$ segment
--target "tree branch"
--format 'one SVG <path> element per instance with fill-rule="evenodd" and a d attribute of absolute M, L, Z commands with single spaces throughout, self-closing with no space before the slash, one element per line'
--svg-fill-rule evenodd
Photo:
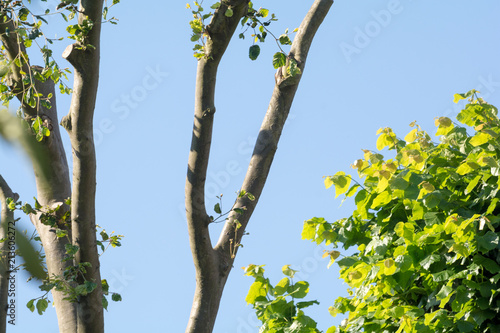
<path fill-rule="evenodd" d="M 190 243 L 196 270 L 196 288 L 192 311 L 186 333 L 212 332 L 224 286 L 234 261 L 234 256 L 247 224 L 264 187 L 283 127 L 287 117 L 300 80 L 301 74 L 294 77 L 287 77 L 283 68 L 278 71 L 276 83 L 269 107 L 260 131 L 242 188 L 256 198 L 253 202 L 246 196 L 238 198 L 233 208 L 247 208 L 241 216 L 233 211 L 229 216 L 216 247 L 212 247 L 208 227 L 210 219 L 206 212 L 204 197 L 205 193 L 205 182 L 211 141 L 214 112 L 214 95 L 217 67 L 221 57 L 234 31 L 230 22 L 236 26 L 243 14 L 239 11 L 241 7 L 231 6 L 235 14 L 229 19 L 223 15 L 227 8 L 224 2 L 215 14 L 210 26 L 218 28 L 224 34 L 216 35 L 209 30 L 210 39 L 206 46 L 209 52 L 214 50 L 212 58 L 199 60 L 198 67 L 196 89 L 195 118 L 186 185 L 186 206 Z M 289 57 L 294 59 L 303 73 L 306 59 L 313 37 L 333 3 L 333 0 L 316 0 L 303 21 L 293 43 Z M 246 10 L 246 0 L 239 5 Z M 236 219 L 241 223 L 241 227 L 237 227 Z"/>
<path fill-rule="evenodd" d="M 13 63 L 16 58 L 22 58 L 26 53 L 25 47 L 22 40 L 16 32 L 16 26 L 14 21 L 9 17 L 8 13 L 2 10 L 0 13 L 0 38 L 5 49 L 8 60 L 12 62 L 10 68 L 9 78 L 11 83 L 9 84 L 12 91 L 16 96 L 31 115 L 36 114 L 36 111 L 23 103 L 23 93 L 25 90 L 25 85 L 22 79 L 23 77 L 21 70 L 25 73 L 30 73 L 29 64 L 25 61 L 21 61 L 21 67 L 19 67 Z"/>
<path fill-rule="evenodd" d="M 73 92 L 69 114 L 63 118 L 62 124 L 69 133 L 73 154 L 73 185 L 71 205 L 72 234 L 73 244 L 79 246 L 79 250 L 75 256 L 74 265 L 86 262 L 91 264 L 84 277 L 79 283 L 83 283 L 84 279 L 98 284 L 95 290 L 86 296 L 82 296 L 77 304 L 77 333 L 97 333 L 104 332 L 104 327 L 100 270 L 96 239 L 95 212 L 96 177 L 96 160 L 93 133 L 93 119 L 99 78 L 100 40 L 103 0 L 82 0 L 79 9 L 78 21 L 81 25 L 86 18 L 93 22 L 93 27 L 85 39 L 86 45 L 76 43 L 68 46 L 62 56 L 69 61 L 74 68 L 74 77 Z"/>
<path fill-rule="evenodd" d="M 205 183 L 210 150 L 215 109 L 214 97 L 218 65 L 240 20 L 247 13 L 248 0 L 236 0 L 234 1 L 222 1 L 221 5 L 215 12 L 211 22 L 206 29 L 209 36 L 205 48 L 205 57 L 198 61 L 195 98 L 195 115 L 191 148 L 189 156 L 187 177 L 185 190 L 186 194 L 186 210 L 190 243 L 196 271 L 196 289 L 190 318 L 186 332 L 211 332 L 214 324 L 220 298 L 210 291 L 219 289 L 218 271 L 212 269 L 218 266 L 216 257 L 211 244 L 208 226 L 211 220 L 206 212 L 204 195 L 205 191 Z M 229 5 L 234 12 L 230 18 L 224 15 Z"/>
<path fill-rule="evenodd" d="M 223 258 L 220 269 L 227 272 L 231 269 L 235 254 L 249 220 L 257 204 L 268 176 L 283 128 L 291 107 L 302 74 L 291 78 L 286 78 L 283 74 L 286 69 L 279 68 L 276 77 L 276 83 L 266 115 L 262 124 L 247 172 L 241 189 L 252 194 L 256 200 L 251 200 L 246 196 L 237 199 L 234 208 L 247 208 L 242 215 L 232 211 L 220 235 L 219 241 L 215 247 L 219 257 Z M 333 0 L 316 0 L 302 22 L 292 45 L 289 57 L 295 59 L 302 73 L 305 67 L 306 59 L 314 36 L 333 3 Z M 237 219 L 241 226 L 235 230 Z"/>
<path fill-rule="evenodd" d="M 42 206 L 64 206 L 58 211 L 62 216 L 69 208 L 63 203 L 71 194 L 71 184 L 69 178 L 69 170 L 58 124 L 57 107 L 55 93 L 55 83 L 49 78 L 44 83 L 33 78 L 33 71 L 43 71 L 40 66 L 30 66 L 24 45 L 15 31 L 16 27 L 14 22 L 3 12 L 0 16 L 0 29 L 1 39 L 10 62 L 17 58 L 22 58 L 20 69 L 16 64 L 11 64 L 10 81 L 10 89 L 20 101 L 25 114 L 25 120 L 29 123 L 37 116 L 41 118 L 44 124 L 51 132 L 50 136 L 45 138 L 40 142 L 36 142 L 32 136 L 28 135 L 21 129 L 16 129 L 17 122 L 4 115 L 1 120 L 6 125 L 5 132 L 12 131 L 14 135 L 13 139 L 20 142 L 32 161 L 37 187 L 37 198 Z M 61 238 L 56 236 L 55 229 L 40 222 L 39 217 L 32 215 L 31 219 L 41 238 L 46 255 L 47 270 L 49 276 L 63 276 L 65 269 L 72 264 L 67 261 L 62 261 L 66 253 L 65 245 L 69 242 L 65 237 Z M 76 305 L 65 300 L 66 295 L 54 289 L 52 293 L 56 309 L 60 332 L 76 332 Z M 31 107 L 24 101 L 23 97 L 26 87 L 23 81 L 23 75 L 31 77 L 36 91 L 44 96 L 53 95 L 50 100 L 51 108 L 46 108 L 38 101 L 36 107 Z M 67 230 L 70 238 L 72 230 Z M 65 226 L 60 226 L 63 230 Z"/>

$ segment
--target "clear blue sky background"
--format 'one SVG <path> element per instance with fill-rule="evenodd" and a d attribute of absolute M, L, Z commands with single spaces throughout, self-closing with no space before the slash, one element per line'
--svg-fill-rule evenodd
<path fill-rule="evenodd" d="M 250 264 L 266 264 L 267 274 L 276 283 L 281 277 L 281 267 L 287 263 L 302 271 L 298 277 L 311 282 L 310 299 L 317 299 L 322 303 L 306 312 L 316 318 L 322 331 L 340 320 L 329 316 L 327 309 L 348 287 L 339 280 L 335 265 L 327 271 L 327 260 L 321 260 L 321 249 L 300 238 L 303 221 L 318 215 L 332 221 L 348 215 L 354 206 L 346 203 L 340 208 L 332 190 L 325 190 L 322 177 L 341 170 L 349 172 L 352 161 L 362 156 L 361 149 L 375 149 L 376 132 L 379 127 L 391 126 L 402 138 L 410 129 L 407 124 L 415 120 L 431 133 L 435 133 L 433 122 L 435 116 L 455 117 L 460 108 L 452 103 L 453 94 L 477 88 L 487 101 L 500 107 L 500 70 L 499 61 L 500 3 L 496 0 L 471 1 L 387 0 L 358 1 L 337 0 L 316 37 L 262 197 L 247 230 L 251 234 L 244 238 L 224 293 L 215 329 L 217 333 L 249 333 L 258 331 L 256 319 L 243 299 L 253 279 L 244 276 L 240 267 Z M 112 249 L 101 257 L 102 277 L 108 279 L 112 290 L 122 293 L 123 303 L 110 303 L 106 317 L 106 332 L 183 332 L 189 316 L 195 281 L 184 213 L 184 184 L 191 137 L 196 61 L 192 56 L 189 24 L 191 16 L 183 1 L 151 1 L 146 4 L 124 1 L 109 12 L 121 20 L 117 26 L 103 25 L 100 85 L 95 118 L 98 165 L 97 217 L 99 225 L 125 235 L 122 248 Z M 270 38 L 263 46 L 259 60 L 252 62 L 248 57 L 249 38 L 242 40 L 235 38 L 222 61 L 217 82 L 215 126 L 207 192 L 208 205 L 216 204 L 215 194 L 224 193 L 223 207 L 229 208 L 242 182 L 251 151 L 273 89 L 275 73 L 270 60 L 277 47 Z M 30 299 L 41 295 L 36 282 L 25 283 L 26 274 L 18 273 L 18 324 L 8 332 L 58 332 L 55 311 L 50 307 L 44 316 L 30 313 L 24 305 Z M 0 172 L 24 201 L 32 201 L 35 191 L 33 175 L 27 159 L 15 149 L 0 143 Z M 273 0 L 253 5 L 267 7 L 279 17 L 270 27 L 275 34 L 297 27 L 313 1 Z M 60 117 L 67 113 L 69 98 L 61 97 L 58 104 Z M 48 33 L 66 35 L 60 24 L 54 23 Z M 222 225 L 214 225 L 211 229 L 215 241 Z M 27 217 L 18 223 L 32 231 Z M 56 47 L 55 54 L 61 54 L 67 41 Z M 53 9 L 58 1 L 47 1 Z M 208 8 L 213 2 L 205 1 L 204 7 Z M 41 10 L 42 2 L 33 5 Z"/>

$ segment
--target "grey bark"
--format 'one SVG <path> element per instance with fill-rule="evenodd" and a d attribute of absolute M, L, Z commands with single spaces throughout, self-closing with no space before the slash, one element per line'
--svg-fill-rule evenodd
<path fill-rule="evenodd" d="M 207 28 L 210 37 L 207 44 L 206 51 L 208 58 L 200 60 L 198 64 L 195 99 L 195 115 L 192 142 L 189 158 L 186 185 L 186 210 L 190 242 L 196 273 L 196 285 L 194 299 L 186 333 L 212 333 L 223 290 L 234 261 L 238 246 L 264 187 L 277 147 L 279 140 L 302 74 L 292 78 L 285 75 L 285 68 L 280 68 L 276 75 L 276 83 L 271 100 L 257 139 L 249 166 L 241 189 L 251 193 L 256 199 L 252 201 L 246 196 L 237 199 L 234 208 L 246 208 L 243 214 L 231 212 L 217 243 L 213 248 L 210 238 L 209 229 L 210 218 L 207 213 L 204 200 L 206 179 L 215 109 L 214 100 L 217 67 L 239 21 L 245 12 L 248 1 L 231 1 L 230 5 L 234 12 L 231 18 L 224 17 L 227 3 L 223 2 L 220 8 L 215 12 L 211 23 Z M 305 67 L 306 60 L 314 35 L 333 4 L 333 0 L 316 0 L 301 24 L 292 45 L 289 57 L 295 59 L 302 73 Z M 240 229 L 235 229 L 237 219 L 241 225 Z M 217 26 L 217 31 L 211 30 Z"/>
<path fill-rule="evenodd" d="M 95 211 L 96 179 L 96 160 L 93 133 L 93 119 L 99 79 L 101 21 L 103 5 L 103 0 L 82 0 L 80 3 L 78 20 L 80 24 L 87 18 L 93 22 L 93 27 L 86 39 L 86 43 L 93 46 L 84 48 L 78 43 L 69 45 L 63 53 L 63 57 L 70 62 L 74 69 L 73 93 L 69 113 L 63 118 L 62 123 L 69 135 L 73 154 L 73 189 L 71 199 L 72 240 L 74 245 L 79 245 L 79 250 L 75 256 L 74 266 L 87 261 L 90 265 L 85 276 L 85 280 L 94 282 L 98 285 L 95 290 L 86 296 L 82 296 L 77 304 L 77 333 L 99 333 L 104 332 L 104 323 L 102 301 L 102 290 L 99 258 L 97 249 Z"/>
<path fill-rule="evenodd" d="M 61 122 L 69 134 L 73 153 L 73 190 L 69 178 L 69 170 L 57 123 L 57 110 L 54 96 L 51 101 L 52 109 L 42 108 L 32 109 L 22 101 L 22 93 L 24 89 L 19 68 L 13 67 L 11 73 L 11 89 L 21 101 L 27 118 L 39 116 L 45 121 L 51 131 L 51 135 L 42 141 L 37 149 L 30 151 L 36 178 L 38 201 L 44 206 L 63 205 L 65 199 L 71 197 L 71 226 L 68 232 L 71 243 L 80 246 L 73 262 L 61 260 L 66 256 L 65 245 L 69 242 L 65 237 L 57 238 L 53 229 L 40 223 L 38 216 L 30 216 L 40 236 L 44 247 L 49 276 L 61 276 L 67 266 L 88 262 L 91 266 L 79 283 L 85 280 L 94 282 L 98 285 L 93 292 L 80 298 L 78 302 L 72 304 L 62 299 L 66 296 L 59 292 L 52 291 L 57 313 L 60 333 L 97 333 L 104 332 L 104 326 L 102 302 L 102 291 L 96 238 L 95 213 L 96 169 L 95 149 L 93 141 L 93 118 L 99 78 L 100 36 L 103 0 L 81 0 L 78 19 L 80 25 L 86 17 L 93 22 L 93 28 L 84 41 L 94 47 L 83 48 L 78 42 L 67 47 L 62 56 L 69 61 L 74 68 L 74 80 L 72 100 L 68 115 L 63 118 Z M 0 22 L 0 34 L 8 56 L 12 60 L 24 51 L 23 44 L 18 42 L 13 21 L 8 20 Z M 51 92 L 55 97 L 53 82 L 49 80 L 43 83 L 36 81 L 37 90 L 45 96 Z M 38 70 L 26 64 L 22 69 L 27 73 L 32 70 Z M 62 214 L 70 208 L 62 206 Z M 11 30 L 10 34 L 4 34 L 6 29 Z"/>

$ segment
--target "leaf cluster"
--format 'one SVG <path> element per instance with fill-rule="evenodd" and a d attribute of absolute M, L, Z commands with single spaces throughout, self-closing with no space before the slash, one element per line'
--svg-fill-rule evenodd
<path fill-rule="evenodd" d="M 269 34 L 273 37 L 280 51 L 274 54 L 272 62 L 275 69 L 282 67 L 286 67 L 286 75 L 292 77 L 300 74 L 300 70 L 296 61 L 291 56 L 289 58 L 281 46 L 292 44 L 289 32 L 287 28 L 284 33 L 277 37 L 267 28 L 273 21 L 277 21 L 276 14 L 269 14 L 269 10 L 265 8 L 254 9 L 252 2 L 249 2 L 247 12 L 243 17 L 241 21 L 241 26 L 245 28 L 239 35 L 239 39 L 244 39 L 246 32 L 250 29 L 254 32 L 250 35 L 253 39 L 253 43 L 249 48 L 249 59 L 256 60 L 259 56 L 261 51 L 260 47 L 257 43 L 264 43 Z M 206 29 L 207 26 L 205 22 L 213 16 L 213 12 L 205 13 L 202 5 L 203 1 L 194 1 L 194 9 L 189 3 L 185 7 L 191 10 L 194 19 L 189 22 L 192 31 L 191 40 L 197 44 L 193 47 L 194 53 L 194 57 L 198 59 L 209 57 L 205 51 L 206 39 L 210 37 Z M 224 13 L 226 17 L 230 17 L 234 14 L 230 5 Z M 210 8 L 216 10 L 222 5 L 220 1 L 213 4 Z M 299 31 L 295 28 L 292 33 Z"/>
<path fill-rule="evenodd" d="M 263 323 L 258 333 L 319 333 L 316 322 L 310 317 L 305 315 L 303 309 L 315 304 L 320 304 L 316 301 L 306 301 L 296 302 L 296 299 L 302 299 L 306 297 L 309 291 L 309 283 L 305 281 L 292 282 L 294 275 L 297 271 L 290 268 L 290 265 L 283 266 L 282 271 L 285 277 L 278 282 L 275 286 L 271 285 L 269 279 L 264 277 L 264 266 L 252 265 L 243 268 L 246 276 L 252 276 L 255 280 L 250 287 L 249 291 L 245 299 L 247 303 L 252 305 L 256 312 L 258 318 Z"/>
<path fill-rule="evenodd" d="M 377 149 L 396 150 L 396 158 L 385 160 L 381 154 L 365 151 L 364 158 L 356 161 L 352 166 L 364 180 L 363 185 L 357 184 L 350 187 L 351 177 L 342 172 L 325 179 L 326 186 L 335 186 L 336 194 L 354 198 L 356 208 L 351 216 L 329 223 L 321 218 L 314 218 L 305 222 L 301 238 L 336 247 L 341 243 L 345 250 L 356 245 L 358 252 L 337 261 L 342 278 L 349 286 L 350 297 L 339 297 L 330 309 L 330 314 L 349 313 L 339 327 L 332 326 L 327 332 L 485 332 L 500 332 L 500 209 L 499 205 L 500 124 L 496 107 L 486 103 L 473 90 L 465 94 L 455 94 L 455 102 L 469 97 L 469 102 L 457 117 L 458 122 L 473 128 L 468 130 L 446 117 L 436 118 L 437 134 L 442 142 L 433 144 L 428 134 L 412 123 L 415 128 L 402 141 L 388 127 L 379 131 Z M 339 251 L 330 251 L 330 264 L 339 257 Z"/>

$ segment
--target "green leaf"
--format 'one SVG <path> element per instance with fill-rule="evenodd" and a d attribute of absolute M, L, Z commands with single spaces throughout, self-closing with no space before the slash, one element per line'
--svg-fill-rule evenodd
<path fill-rule="evenodd" d="M 457 327 L 460 333 L 466 333 L 473 332 L 475 326 L 473 323 L 461 320 L 460 320 L 456 322 Z"/>
<path fill-rule="evenodd" d="M 85 280 L 84 285 L 86 289 L 87 293 L 91 293 L 97 286 L 97 284 L 93 282 L 89 281 L 86 281 Z"/>
<path fill-rule="evenodd" d="M 249 56 L 251 60 L 256 60 L 258 57 L 260 53 L 260 46 L 258 45 L 252 45 L 249 49 Z"/>
<path fill-rule="evenodd" d="M 36 308 L 38 312 L 39 315 L 42 315 L 45 310 L 46 310 L 48 306 L 48 302 L 47 299 L 41 298 L 43 299 L 39 299 L 36 304 Z"/>
<path fill-rule="evenodd" d="M 108 301 L 106 297 L 104 296 L 102 296 L 102 303 L 103 307 L 107 312 L 108 302 Z"/>
<path fill-rule="evenodd" d="M 282 34 L 281 36 L 280 34 L 279 40 L 280 44 L 285 45 L 292 45 L 292 43 L 288 35 L 284 34 Z"/>
<path fill-rule="evenodd" d="M 216 205 L 215 203 L 214 209 L 215 213 L 219 214 L 223 213 L 221 211 L 220 205 L 218 202 Z"/>
<path fill-rule="evenodd" d="M 389 259 L 384 260 L 383 266 L 384 272 L 385 275 L 390 276 L 388 275 L 392 275 L 396 272 L 397 268 L 395 261 L 391 258 L 387 258 Z"/>
<path fill-rule="evenodd" d="M 285 277 L 274 287 L 274 295 L 276 296 L 280 296 L 284 294 L 287 290 L 289 286 L 290 282 L 289 278 Z"/>
<path fill-rule="evenodd" d="M 472 90 L 468 92 L 463 94 L 454 94 L 454 103 L 458 103 L 458 101 L 471 97 L 476 91 L 477 90 Z"/>
<path fill-rule="evenodd" d="M 248 305 L 249 304 L 255 304 L 256 300 L 260 297 L 265 297 L 267 294 L 267 287 L 265 283 L 264 284 L 262 280 L 256 280 L 250 287 L 249 291 L 245 299 Z"/>
<path fill-rule="evenodd" d="M 477 185 L 481 179 L 483 177 L 480 175 L 478 175 L 471 181 L 467 187 L 464 192 L 464 194 L 469 194 Z"/>
<path fill-rule="evenodd" d="M 289 64 L 287 68 L 287 74 L 292 77 L 293 77 L 300 74 L 301 72 L 300 68 L 299 68 L 297 63 L 295 59 L 292 58 L 289 60 Z"/>
<path fill-rule="evenodd" d="M 297 302 L 296 305 L 298 309 L 300 309 L 308 307 L 315 304 L 319 305 L 320 303 L 318 301 L 314 300 L 313 301 L 309 301 Z"/>
<path fill-rule="evenodd" d="M 308 295 L 309 289 L 309 283 L 305 281 L 299 281 L 293 285 L 293 291 L 289 293 L 295 298 L 303 298 Z"/>
<path fill-rule="evenodd" d="M 405 190 L 409 185 L 408 181 L 401 177 L 392 177 L 389 181 L 389 186 L 391 189 L 392 190 Z"/>
<path fill-rule="evenodd" d="M 453 292 L 453 288 L 450 286 L 448 286 L 444 285 L 441 289 L 436 296 L 439 300 L 441 300 L 445 298 L 452 292 Z"/>
<path fill-rule="evenodd" d="M 491 141 L 491 137 L 489 134 L 482 132 L 478 132 L 470 139 L 469 143 L 474 146 L 476 147 L 488 142 L 490 139 Z"/>
<path fill-rule="evenodd" d="M 34 312 L 35 308 L 35 307 L 34 303 L 35 299 L 31 299 L 26 305 L 28 309 L 32 312 Z"/>
<path fill-rule="evenodd" d="M 276 70 L 277 69 L 286 65 L 286 56 L 284 53 L 280 52 L 276 52 L 273 57 L 273 66 Z"/>
<path fill-rule="evenodd" d="M 42 207 L 41 205 L 36 198 L 37 197 L 34 197 L 35 203 L 35 208 L 39 210 L 43 208 Z"/>
<path fill-rule="evenodd" d="M 79 249 L 80 248 L 76 245 L 69 244 L 65 244 L 66 253 L 71 256 L 77 253 Z"/>
<path fill-rule="evenodd" d="M 228 17 L 232 17 L 233 15 L 233 10 L 230 8 L 228 8 L 225 13 L 225 16 Z"/>
<path fill-rule="evenodd" d="M 269 12 L 269 10 L 264 8 L 260 8 L 258 12 L 258 14 L 264 18 L 268 16 Z"/>
<path fill-rule="evenodd" d="M 112 301 L 119 302 L 117 301 L 122 301 L 122 299 L 121 295 L 117 293 L 113 293 L 112 296 Z"/>
<path fill-rule="evenodd" d="M 102 279 L 101 281 L 102 289 L 104 295 L 107 295 L 109 291 L 109 285 L 106 279 Z"/>
<path fill-rule="evenodd" d="M 495 232 L 489 231 L 487 233 L 482 236 L 477 236 L 477 240 L 479 249 L 482 253 L 486 253 L 498 247 L 499 243 L 499 237 Z"/>
<path fill-rule="evenodd" d="M 325 185 L 327 188 L 331 186 L 331 184 L 335 184 L 335 194 L 336 192 L 335 198 L 344 193 L 348 191 L 351 181 L 351 180 L 350 176 L 346 176 L 346 175 L 343 171 L 339 171 L 341 172 L 338 172 L 333 176 L 325 178 Z"/>
<path fill-rule="evenodd" d="M 104 231 L 106 230 L 102 230 L 100 233 L 102 240 L 103 241 L 107 241 L 109 239 L 109 235 Z"/>
<path fill-rule="evenodd" d="M 394 230 L 399 237 L 402 237 L 409 240 L 413 240 L 415 227 L 412 223 L 398 222 L 400 223 L 397 223 Z"/>
<path fill-rule="evenodd" d="M 392 196 L 391 195 L 388 191 L 384 191 L 378 195 L 377 196 L 373 201 L 372 205 L 371 206 L 372 209 L 375 209 L 381 206 L 383 206 L 390 202 L 392 200 Z"/>
<path fill-rule="evenodd" d="M 291 278 L 293 278 L 295 273 L 298 271 L 290 268 L 290 265 L 284 265 L 282 268 L 282 270 L 283 274 Z"/>
<path fill-rule="evenodd" d="M 441 260 L 441 256 L 437 254 L 432 254 L 430 255 L 420 262 L 420 264 L 424 269 L 428 270 L 430 266 L 434 263 L 438 262 Z"/>
<path fill-rule="evenodd" d="M 494 274 L 500 272 L 500 266 L 494 261 L 479 254 L 476 254 L 473 258 L 473 262 L 483 267 L 488 271 Z"/>
<path fill-rule="evenodd" d="M 491 203 L 488 208 L 485 214 L 486 215 L 492 214 L 496 207 L 496 206 L 500 199 L 498 198 L 494 198 L 491 202 Z"/>

